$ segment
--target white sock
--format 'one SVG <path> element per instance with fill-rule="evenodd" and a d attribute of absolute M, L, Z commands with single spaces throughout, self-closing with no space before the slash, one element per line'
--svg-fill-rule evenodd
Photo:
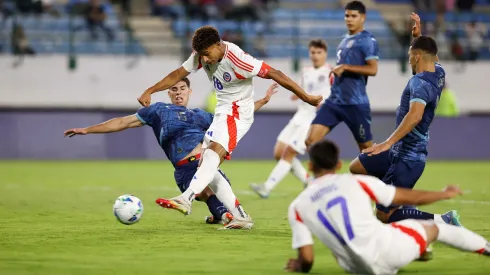
<path fill-rule="evenodd" d="M 201 193 L 209 184 L 212 181 L 215 174 L 216 173 L 220 163 L 220 158 L 218 154 L 212 150 L 208 149 L 203 152 L 201 165 L 195 174 L 188 188 L 181 196 L 190 201 L 191 203 L 194 199 L 196 194 Z"/>
<path fill-rule="evenodd" d="M 209 186 L 213 191 L 217 197 L 223 204 L 231 213 L 234 217 L 240 217 L 244 218 L 248 216 L 240 204 L 233 191 L 230 184 L 224 176 L 220 170 L 216 170 L 213 179 Z"/>
<path fill-rule="evenodd" d="M 463 227 L 459 227 L 447 224 L 443 224 L 435 223 L 439 230 L 437 240 L 441 242 L 459 249 L 472 252 L 477 252 L 482 253 L 485 248 L 487 244 L 487 240 L 486 240 L 481 236 Z"/>
<path fill-rule="evenodd" d="M 442 219 L 442 215 L 440 214 L 434 214 L 434 222 L 437 223 L 442 223 L 446 224 L 446 222 Z"/>
<path fill-rule="evenodd" d="M 280 159 L 272 171 L 267 180 L 264 184 L 264 186 L 267 192 L 270 192 L 288 173 L 291 170 L 292 164 L 282 159 Z"/>
<path fill-rule="evenodd" d="M 297 158 L 293 158 L 292 163 L 292 167 L 291 169 L 294 176 L 300 180 L 303 184 L 307 184 L 309 182 L 309 178 L 308 174 L 306 170 L 299 159 Z"/>

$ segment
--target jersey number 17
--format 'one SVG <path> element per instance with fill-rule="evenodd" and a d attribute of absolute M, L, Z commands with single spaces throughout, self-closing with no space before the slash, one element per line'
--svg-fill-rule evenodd
<path fill-rule="evenodd" d="M 346 201 L 344 197 L 340 196 L 334 198 L 327 203 L 326 210 L 327 212 L 332 208 L 338 204 L 341 209 L 342 215 L 348 238 L 349 241 L 354 238 L 354 234 L 352 228 L 349 214 Z M 346 241 L 335 229 L 324 214 L 320 208 L 317 212 L 317 216 L 329 232 L 336 237 L 336 238 L 342 245 L 346 245 Z"/>

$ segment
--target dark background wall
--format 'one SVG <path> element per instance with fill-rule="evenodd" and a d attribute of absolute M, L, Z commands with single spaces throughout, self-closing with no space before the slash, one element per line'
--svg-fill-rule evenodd
<path fill-rule="evenodd" d="M 150 128 L 146 127 L 127 130 L 123 132 L 103 135 L 94 135 L 71 138 L 64 138 L 63 133 L 66 129 L 76 127 L 83 127 L 102 122 L 111 118 L 131 114 L 131 112 L 117 111 L 67 111 L 3 110 L 0 114 L 0 159 L 165 159 L 165 155 L 159 146 Z M 490 160 L 490 147 L 487 146 L 490 134 L 490 116 L 470 116 L 457 118 L 436 118 L 430 129 L 429 158 L 433 159 L 478 160 Z M 256 120 L 250 131 L 239 144 L 233 155 L 233 159 L 271 159 L 273 147 L 277 136 L 291 117 L 291 113 L 260 113 L 256 113 Z M 347 127 L 342 124 L 337 127 L 328 137 L 338 143 L 342 151 L 342 158 L 351 159 L 357 155 L 357 146 Z M 372 129 L 375 141 L 382 141 L 392 133 L 394 125 L 394 114 L 379 114 L 373 116 Z"/>

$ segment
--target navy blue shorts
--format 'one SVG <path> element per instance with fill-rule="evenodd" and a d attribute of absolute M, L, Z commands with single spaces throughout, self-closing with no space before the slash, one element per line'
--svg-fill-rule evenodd
<path fill-rule="evenodd" d="M 387 184 L 399 187 L 413 189 L 416 183 L 421 176 L 425 168 L 425 162 L 404 160 L 396 157 L 392 157 L 390 166 L 382 181 Z M 399 206 L 394 205 L 389 207 L 385 207 L 381 205 L 376 205 L 377 209 L 386 213 L 387 213 L 392 209 Z"/>
<path fill-rule="evenodd" d="M 369 175 L 376 177 L 382 180 L 389 169 L 391 165 L 391 154 L 389 150 L 379 154 L 370 156 L 366 154 L 361 154 L 357 157 Z"/>
<path fill-rule="evenodd" d="M 197 170 L 199 164 L 199 160 L 195 160 L 195 161 L 179 166 L 176 167 L 174 173 L 174 177 L 177 184 L 179 188 L 182 193 L 186 191 L 188 188 Z M 218 170 L 226 180 L 227 180 L 229 184 L 230 182 L 224 173 L 219 169 Z"/>
<path fill-rule="evenodd" d="M 354 136 L 356 141 L 359 143 L 364 143 L 372 140 L 372 135 L 370 127 L 371 121 L 370 107 L 369 104 L 349 105 L 340 105 L 334 104 L 326 100 L 325 102 L 318 111 L 316 116 L 312 123 L 313 124 L 318 124 L 326 126 L 331 130 L 341 122 L 345 122 Z"/>

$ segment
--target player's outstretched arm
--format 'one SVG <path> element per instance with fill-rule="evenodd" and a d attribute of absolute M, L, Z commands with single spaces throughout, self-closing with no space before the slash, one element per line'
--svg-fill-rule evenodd
<path fill-rule="evenodd" d="M 413 130 L 422 119 L 424 112 L 425 108 L 425 104 L 415 101 L 410 104 L 409 111 L 400 124 L 388 139 L 382 143 L 378 144 L 374 144 L 373 146 L 363 150 L 362 153 L 370 155 L 375 155 L 388 150 L 397 142 L 400 140 Z"/>
<path fill-rule="evenodd" d="M 442 191 L 428 191 L 416 190 L 401 188 L 396 188 L 395 197 L 394 195 L 393 204 L 402 205 L 424 205 L 433 203 L 438 201 L 451 199 L 457 196 L 463 194 L 459 187 L 453 185 L 449 185 Z"/>
<path fill-rule="evenodd" d="M 151 104 L 151 96 L 152 94 L 169 88 L 174 85 L 182 79 L 190 74 L 183 66 L 182 66 L 177 69 L 173 71 L 166 76 L 160 81 L 146 90 L 138 99 L 139 102 L 142 106 L 147 107 Z"/>
<path fill-rule="evenodd" d="M 76 135 L 82 135 L 100 133 L 108 133 L 121 131 L 130 128 L 140 127 L 144 125 L 135 115 L 130 115 L 130 116 L 115 118 L 99 124 L 84 128 L 75 128 L 64 131 L 64 136 L 72 137 Z"/>
<path fill-rule="evenodd" d="M 257 111 L 270 101 L 271 96 L 277 93 L 277 89 L 279 85 L 277 83 L 273 83 L 268 89 L 265 97 L 259 100 L 255 101 L 254 106 L 254 111 Z"/>
<path fill-rule="evenodd" d="M 313 106 L 317 106 L 322 102 L 323 98 L 321 95 L 310 95 L 305 92 L 299 85 L 286 75 L 279 70 L 273 69 L 275 68 L 270 68 L 265 77 L 273 80 L 286 89 L 292 92 L 300 99 L 309 104 Z"/>

